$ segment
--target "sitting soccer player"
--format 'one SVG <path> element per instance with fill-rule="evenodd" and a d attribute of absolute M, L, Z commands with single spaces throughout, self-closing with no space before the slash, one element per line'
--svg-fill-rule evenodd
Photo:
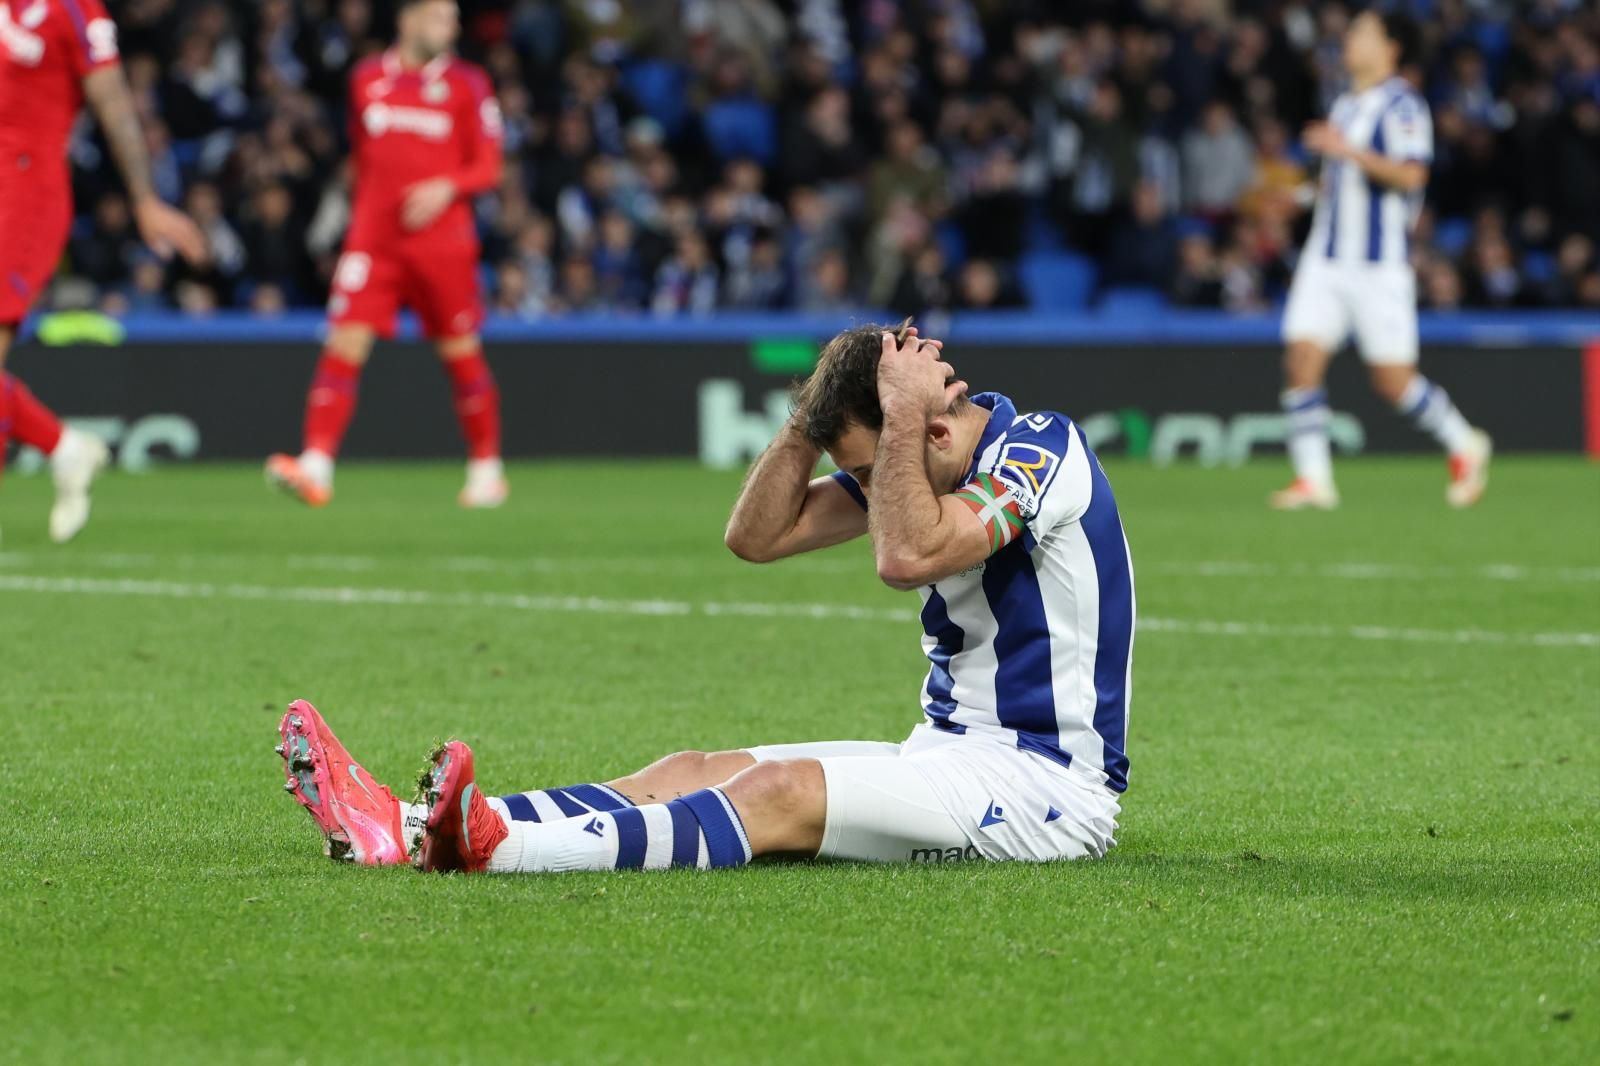
<path fill-rule="evenodd" d="M 1044 860 L 1102 856 L 1111 845 L 1128 770 L 1125 744 L 1135 610 L 1129 551 L 1108 480 L 1077 426 L 1058 413 L 1023 414 L 998 393 L 968 397 L 936 341 L 868 326 L 843 332 L 825 347 L 814 375 L 798 390 L 795 414 L 750 472 L 728 523 L 726 543 L 739 557 L 762 563 L 871 534 L 879 577 L 895 588 L 919 590 L 928 672 L 920 700 L 925 718 L 904 742 L 846 741 L 778 745 L 715 753 L 679 752 L 618 780 L 487 798 L 476 786 L 472 750 L 455 740 L 434 751 L 419 806 L 402 803 L 354 763 L 310 703 L 293 703 L 281 725 L 288 789 L 316 818 L 333 856 L 363 863 L 399 863 L 416 844 L 423 870 L 539 872 L 587 869 L 733 866 L 770 852 L 870 861 Z M 825 450 L 841 472 L 810 477 Z"/>

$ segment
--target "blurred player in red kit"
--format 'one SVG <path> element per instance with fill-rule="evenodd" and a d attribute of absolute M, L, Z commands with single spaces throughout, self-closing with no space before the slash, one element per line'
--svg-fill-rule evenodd
<path fill-rule="evenodd" d="M 80 107 L 87 102 L 95 114 L 123 178 L 141 238 L 163 257 L 176 251 L 194 262 L 205 259 L 205 237 L 185 215 L 161 202 L 153 188 L 143 130 L 119 62 L 116 28 L 99 0 L 0 0 L 0 367 L 32 303 L 49 282 L 67 239 L 73 212 L 67 144 Z M 107 448 L 98 438 L 63 427 L 18 379 L 0 369 L 0 471 L 9 439 L 36 447 L 50 458 L 56 493 L 49 526 L 52 539 L 61 544 L 75 536 L 89 519 L 89 485 L 108 460 Z"/>
<path fill-rule="evenodd" d="M 500 458 L 500 398 L 478 336 L 483 313 L 478 283 L 479 250 L 471 207 L 471 198 L 496 186 L 501 172 L 501 118 L 487 73 L 451 54 L 460 26 L 455 0 L 401 0 L 395 47 L 356 66 L 350 84 L 352 155 L 356 178 L 353 218 L 334 277 L 329 307 L 330 331 L 308 395 L 301 454 L 270 456 L 265 467 L 268 481 L 313 506 L 326 505 L 332 494 L 334 460 L 354 410 L 359 376 L 376 337 L 391 337 L 400 305 L 410 306 L 437 348 L 450 381 L 456 412 L 469 449 L 467 480 L 458 500 L 465 507 L 496 507 L 509 492 Z"/>

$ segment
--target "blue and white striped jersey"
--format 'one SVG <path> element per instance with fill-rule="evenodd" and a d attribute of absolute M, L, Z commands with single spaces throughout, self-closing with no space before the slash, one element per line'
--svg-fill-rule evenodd
<path fill-rule="evenodd" d="M 974 395 L 973 402 L 991 412 L 966 481 L 986 473 L 1004 485 L 1018 501 L 1025 528 L 1022 534 L 975 567 L 922 590 L 923 647 L 931 665 L 922 690 L 923 711 L 933 727 L 958 733 L 1001 733 L 1020 748 L 1083 771 L 1121 793 L 1127 785 L 1126 731 L 1130 696 L 1135 604 L 1130 554 L 1110 484 L 1079 428 L 1058 413 L 1019 414 L 1010 399 L 994 392 Z M 847 475 L 836 475 L 861 503 L 860 489 Z"/>
<path fill-rule="evenodd" d="M 1304 254 L 1343 264 L 1373 263 L 1408 266 L 1408 236 L 1423 202 L 1421 193 L 1407 194 L 1369 180 L 1357 166 L 1346 161 L 1325 161 L 1313 221 Z M 1426 103 L 1405 80 L 1396 77 L 1358 93 L 1345 92 L 1335 100 L 1329 119 L 1351 146 L 1362 146 L 1398 161 L 1432 162 L 1433 140 L 1430 112 Z"/>

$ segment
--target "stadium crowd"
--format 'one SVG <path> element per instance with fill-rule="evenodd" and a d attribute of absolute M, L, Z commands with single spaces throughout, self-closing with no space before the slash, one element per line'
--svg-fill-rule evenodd
<path fill-rule="evenodd" d="M 1339 39 L 1351 11 L 1340 3 L 1196 0 L 658 0 L 493 0 L 464 4 L 463 53 L 489 68 L 505 115 L 507 167 L 499 190 L 478 205 L 491 309 L 525 318 L 588 311 L 699 315 L 717 309 L 891 309 L 900 312 L 1086 304 L 1100 298 L 1254 311 L 1281 298 L 1306 224 L 1315 164 L 1298 146 L 1300 128 L 1324 113 L 1340 86 Z M 237 305 L 264 314 L 323 302 L 349 211 L 343 103 L 351 64 L 385 45 L 393 12 L 378 0 L 113 0 L 129 77 L 142 110 L 161 194 L 188 209 L 209 235 L 212 262 L 203 272 L 158 262 L 140 247 L 105 150 L 87 121 L 73 142 L 79 217 L 54 303 L 118 312 L 175 307 L 194 315 Z M 1422 303 L 1431 309 L 1600 306 L 1600 9 L 1579 0 L 1409 0 L 1425 29 L 1427 53 L 1411 72 L 1433 106 L 1437 157 L 1413 251 Z"/>

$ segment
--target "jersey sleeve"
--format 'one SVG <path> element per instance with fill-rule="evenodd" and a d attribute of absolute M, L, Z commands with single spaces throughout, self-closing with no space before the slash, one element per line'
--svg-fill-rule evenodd
<path fill-rule="evenodd" d="M 868 510 L 868 501 L 857 480 L 850 473 L 843 471 L 836 471 L 829 476 L 846 492 L 863 511 Z"/>
<path fill-rule="evenodd" d="M 74 74 L 80 80 L 96 70 L 119 64 L 120 59 L 115 22 L 110 18 L 101 0 L 61 0 L 66 16 L 66 51 L 70 57 Z"/>
<path fill-rule="evenodd" d="M 1380 128 L 1383 135 L 1383 154 L 1393 160 L 1431 164 L 1433 156 L 1433 136 L 1430 111 L 1424 100 L 1415 93 L 1406 93 L 1386 110 L 1380 121 Z"/>
<path fill-rule="evenodd" d="M 1075 427 L 1060 414 L 1045 413 L 1020 416 L 1001 439 L 989 447 L 972 480 L 955 494 L 980 517 L 989 533 L 992 551 L 997 551 L 1019 537 L 1030 547 L 1057 528 L 1079 520 L 1090 504 L 1092 485 L 1089 456 Z"/>
<path fill-rule="evenodd" d="M 467 88 L 464 105 L 470 111 L 461 117 L 458 128 L 462 130 L 462 166 L 452 177 L 462 195 L 474 195 L 488 191 L 498 184 L 502 163 L 503 125 L 501 111 L 490 80 L 482 70 L 471 68 L 466 71 L 465 80 Z"/>

